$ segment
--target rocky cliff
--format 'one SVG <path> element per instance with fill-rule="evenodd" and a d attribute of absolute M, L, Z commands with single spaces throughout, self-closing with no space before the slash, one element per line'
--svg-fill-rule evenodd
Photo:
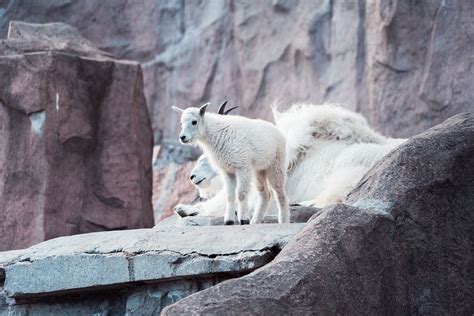
<path fill-rule="evenodd" d="M 241 106 L 240 113 L 254 117 L 271 118 L 267 106 L 277 98 L 287 105 L 293 101 L 340 102 L 349 108 L 364 113 L 378 130 L 393 136 L 412 136 L 440 122 L 454 114 L 473 109 L 474 100 L 473 23 L 474 2 L 461 0 L 420 0 L 376 0 L 304 1 L 298 0 L 246 1 L 141 1 L 109 0 L 97 1 L 59 0 L 34 2 L 10 0 L 0 3 L 0 30 L 6 36 L 8 21 L 12 19 L 39 22 L 62 21 L 76 26 L 84 36 L 106 51 L 120 57 L 140 61 L 144 72 L 145 92 L 155 131 L 163 130 L 165 137 L 176 137 L 177 120 L 169 119 L 171 105 L 188 106 L 211 100 L 215 105 L 224 99 Z"/>
<path fill-rule="evenodd" d="M 140 65 L 136 62 L 116 59 L 101 51 L 80 36 L 76 28 L 60 23 L 39 25 L 19 22 L 11 22 L 8 39 L 0 41 L 0 207 L 2 219 L 0 223 L 0 250 L 24 248 L 44 240 L 60 236 L 97 231 L 150 227 L 154 224 L 151 201 L 152 181 L 151 177 L 152 131 L 143 92 L 143 80 Z"/>

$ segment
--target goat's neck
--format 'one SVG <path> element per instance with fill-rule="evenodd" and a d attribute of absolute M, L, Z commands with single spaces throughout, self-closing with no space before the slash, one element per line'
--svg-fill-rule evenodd
<path fill-rule="evenodd" d="M 231 125 L 220 118 L 213 115 L 209 115 L 206 119 L 206 124 L 205 129 L 203 134 L 198 141 L 198 144 L 205 150 L 210 150 L 214 153 L 224 146 L 226 139 L 225 134 L 228 132 L 226 132 Z"/>

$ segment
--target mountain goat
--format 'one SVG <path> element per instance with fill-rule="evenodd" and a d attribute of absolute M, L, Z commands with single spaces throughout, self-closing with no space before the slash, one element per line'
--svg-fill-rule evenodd
<path fill-rule="evenodd" d="M 345 197 L 357 184 L 365 174 L 371 168 L 389 152 L 406 140 L 387 138 L 372 130 L 363 116 L 337 106 L 325 105 L 298 104 L 291 107 L 288 111 L 281 113 L 273 107 L 273 112 L 276 124 L 286 137 L 286 155 L 288 175 L 286 190 L 290 204 L 322 207 L 342 201 Z M 208 200 L 194 205 L 178 204 L 174 210 L 181 216 L 197 215 L 206 216 L 221 216 L 225 205 L 225 196 L 222 190 L 222 182 L 217 172 L 208 163 L 205 153 L 199 159 L 191 174 L 193 184 L 198 188 L 202 195 L 205 190 Z M 255 196 L 250 196 L 251 205 L 255 202 Z"/>
<path fill-rule="evenodd" d="M 176 107 L 172 108 L 182 115 L 180 120 L 182 129 L 179 138 L 182 143 L 196 143 L 203 149 L 212 165 L 217 167 L 223 180 L 227 200 L 224 221 L 227 226 L 235 223 L 235 199 L 237 195 L 237 220 L 242 224 L 248 223 L 248 199 L 252 180 L 256 179 L 258 201 L 250 224 L 260 223 L 271 199 L 270 187 L 273 191 L 278 209 L 278 223 L 289 223 L 289 206 L 285 190 L 286 178 L 286 146 L 285 137 L 279 129 L 269 122 L 237 116 L 227 116 L 206 112 L 209 102 L 199 108 L 189 108 L 185 110 Z"/>

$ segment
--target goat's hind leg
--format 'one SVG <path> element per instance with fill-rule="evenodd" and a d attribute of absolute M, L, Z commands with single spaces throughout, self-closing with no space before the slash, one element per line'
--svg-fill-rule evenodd
<path fill-rule="evenodd" d="M 272 166 L 267 173 L 267 178 L 270 186 L 272 187 L 277 204 L 278 212 L 278 223 L 289 223 L 290 219 L 289 206 L 287 196 L 285 191 L 286 179 L 286 171 L 283 164 L 277 163 Z"/>
<path fill-rule="evenodd" d="M 224 184 L 224 188 L 226 192 L 227 203 L 226 204 L 226 209 L 224 219 L 224 225 L 233 225 L 235 222 L 235 217 L 236 213 L 235 202 L 236 179 L 235 174 L 222 173 L 222 176 Z"/>
<path fill-rule="evenodd" d="M 271 194 L 268 187 L 265 171 L 258 171 L 256 175 L 256 181 L 258 196 L 258 202 L 253 215 L 252 219 L 250 223 L 255 224 L 261 223 L 265 215 L 268 208 L 269 202 L 271 198 Z"/>

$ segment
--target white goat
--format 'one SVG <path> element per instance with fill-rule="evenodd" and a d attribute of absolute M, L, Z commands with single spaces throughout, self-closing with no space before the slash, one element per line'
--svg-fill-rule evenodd
<path fill-rule="evenodd" d="M 173 107 L 181 116 L 181 127 L 180 140 L 184 143 L 197 143 L 207 155 L 212 165 L 217 167 L 223 179 L 227 202 L 224 221 L 227 226 L 235 223 L 235 196 L 238 196 L 237 220 L 242 224 L 248 223 L 248 201 L 251 184 L 256 180 L 258 198 L 258 202 L 250 223 L 255 224 L 261 222 L 266 211 L 271 197 L 269 187 L 273 190 L 278 209 L 278 223 L 289 223 L 289 206 L 285 190 L 286 178 L 285 145 L 285 138 L 279 129 L 269 122 L 251 119 L 239 116 L 227 116 L 211 113 L 205 113 L 208 103 L 199 108 L 189 108 L 185 110 Z"/>
<path fill-rule="evenodd" d="M 203 153 L 198 159 L 195 166 L 191 172 L 190 179 L 194 186 L 195 185 L 198 190 L 200 198 L 210 199 L 216 195 L 218 191 L 222 191 L 223 185 L 221 179 L 218 173 L 211 165 L 207 156 Z"/>
<path fill-rule="evenodd" d="M 345 197 L 357 184 L 367 171 L 371 168 L 385 155 L 406 140 L 387 138 L 372 130 L 361 115 L 336 106 L 326 105 L 321 106 L 306 104 L 297 104 L 282 114 L 273 107 L 273 112 L 276 123 L 286 136 L 286 153 L 288 165 L 288 179 L 286 189 L 290 204 L 297 204 L 311 206 L 322 207 L 342 201 Z M 195 215 L 208 216 L 221 216 L 225 205 L 225 196 L 222 190 L 222 183 L 218 175 L 207 162 L 207 158 L 204 154 L 199 159 L 191 174 L 193 184 L 198 187 L 201 195 L 205 190 L 208 200 L 194 205 L 178 204 L 174 210 L 181 216 Z M 251 204 L 255 202 L 255 196 L 250 196 Z"/>

